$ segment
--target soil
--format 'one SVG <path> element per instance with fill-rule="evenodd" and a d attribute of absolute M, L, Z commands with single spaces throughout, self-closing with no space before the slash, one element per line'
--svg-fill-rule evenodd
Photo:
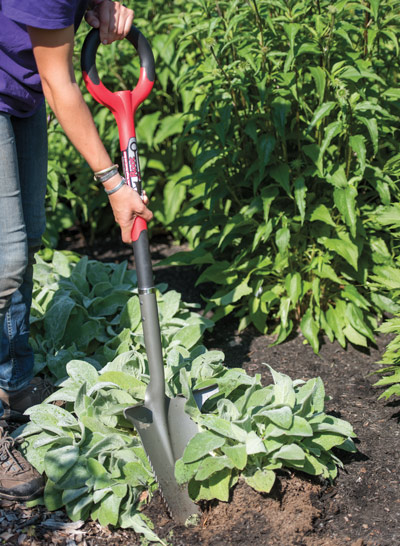
<path fill-rule="evenodd" d="M 380 391 L 372 385 L 378 379 L 370 374 L 375 370 L 389 340 L 386 336 L 377 337 L 377 345 L 362 351 L 350 345 L 345 349 L 324 339 L 319 356 L 315 354 L 299 333 L 280 346 L 271 346 L 272 339 L 250 328 L 239 334 L 234 320 L 219 321 L 216 328 L 205 335 L 204 342 L 209 349 L 220 349 L 226 354 L 226 366 L 242 367 L 251 375 L 260 374 L 265 385 L 272 381 L 266 363 L 295 379 L 307 379 L 320 376 L 331 399 L 327 404 L 327 411 L 349 421 L 357 434 L 358 454 L 344 456 L 340 453 L 344 466 L 334 484 L 297 473 L 281 472 L 270 495 L 257 493 L 240 481 L 234 489 L 229 503 L 216 502 L 204 505 L 200 525 L 188 528 L 177 525 L 170 518 L 158 493 L 144 510 L 154 524 L 156 533 L 170 546 L 278 545 L 283 546 L 389 546 L 400 544 L 400 490 L 399 486 L 400 464 L 400 402 L 378 401 Z M 0 506 L 0 537 L 6 544 L 85 545 L 143 544 L 143 540 L 130 530 L 102 528 L 95 522 L 69 522 L 63 511 L 49 513 L 41 506 L 30 509 L 17 503 L 3 502 Z M 62 240 L 62 247 L 106 261 L 121 261 L 126 258 L 133 265 L 130 247 L 109 238 L 91 248 L 78 231 L 71 230 Z M 155 267 L 156 282 L 167 282 L 170 289 L 178 289 L 185 301 L 205 304 L 198 289 L 194 285 L 197 274 L 192 268 Z M 155 264 L 162 258 L 185 247 L 172 246 L 169 239 L 157 238 L 152 243 L 152 255 Z M 202 288 L 203 298 L 210 294 L 210 286 Z"/>

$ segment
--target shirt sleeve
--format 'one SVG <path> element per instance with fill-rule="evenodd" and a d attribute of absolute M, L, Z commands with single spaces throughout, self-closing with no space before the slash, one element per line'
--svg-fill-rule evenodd
<path fill-rule="evenodd" d="M 78 2 L 75 0 L 42 0 L 33 2 L 30 0 L 2 0 L 2 8 L 4 15 L 17 22 L 37 28 L 48 29 L 60 29 L 68 27 L 74 23 L 75 14 Z"/>

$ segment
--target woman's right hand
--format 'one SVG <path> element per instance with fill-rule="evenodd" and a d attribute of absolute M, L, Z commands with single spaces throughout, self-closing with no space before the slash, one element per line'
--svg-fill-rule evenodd
<path fill-rule="evenodd" d="M 147 223 L 153 218 L 153 214 L 147 207 L 148 199 L 145 193 L 143 201 L 138 193 L 126 184 L 113 194 L 109 195 L 109 199 L 113 212 L 115 220 L 119 225 L 121 229 L 121 237 L 123 242 L 128 243 L 132 242 L 131 233 L 134 220 L 136 216 L 142 217 Z M 117 175 L 102 185 L 107 191 L 118 185 L 121 179 L 120 175 Z"/>

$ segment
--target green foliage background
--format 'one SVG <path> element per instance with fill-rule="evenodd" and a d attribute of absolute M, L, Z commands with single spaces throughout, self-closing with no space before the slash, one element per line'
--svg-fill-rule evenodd
<path fill-rule="evenodd" d="M 138 115 L 138 134 L 146 186 L 156 218 L 153 229 L 170 230 L 176 239 L 186 239 L 194 251 L 173 257 L 169 263 L 199 265 L 198 283 L 213 282 L 216 290 L 207 306 L 217 320 L 233 312 L 241 329 L 252 323 L 263 333 L 273 333 L 281 343 L 297 326 L 317 352 L 321 332 L 345 346 L 348 341 L 362 347 L 373 341 L 378 317 L 400 310 L 393 296 L 400 283 L 398 248 L 400 217 L 398 180 L 400 171 L 399 128 L 400 92 L 398 87 L 400 6 L 395 0 L 343 1 L 250 0 L 246 2 L 205 0 L 135 2 L 136 23 L 152 44 L 157 62 L 157 85 Z M 59 229 L 78 220 L 89 223 L 92 237 L 111 228 L 113 222 L 102 191 L 91 181 L 91 174 L 76 154 L 60 139 L 57 125 L 52 122 L 49 206 L 52 210 L 48 240 L 54 243 Z M 133 87 L 137 73 L 130 44 L 116 44 L 101 48 L 100 73 L 105 83 L 114 88 Z M 86 95 L 107 148 L 118 156 L 117 128 L 111 114 Z M 87 31 L 81 28 L 79 41 Z"/>

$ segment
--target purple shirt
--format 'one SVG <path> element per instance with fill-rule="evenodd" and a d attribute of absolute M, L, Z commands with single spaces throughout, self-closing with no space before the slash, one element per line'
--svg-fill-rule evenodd
<path fill-rule="evenodd" d="M 89 0 L 37 0 L 33 2 L 29 0 L 0 0 L 0 111 L 19 117 L 27 117 L 33 114 L 43 101 L 43 94 L 40 80 L 32 50 L 30 38 L 25 25 L 45 29 L 62 29 L 74 24 L 76 29 L 79 25 Z"/>

